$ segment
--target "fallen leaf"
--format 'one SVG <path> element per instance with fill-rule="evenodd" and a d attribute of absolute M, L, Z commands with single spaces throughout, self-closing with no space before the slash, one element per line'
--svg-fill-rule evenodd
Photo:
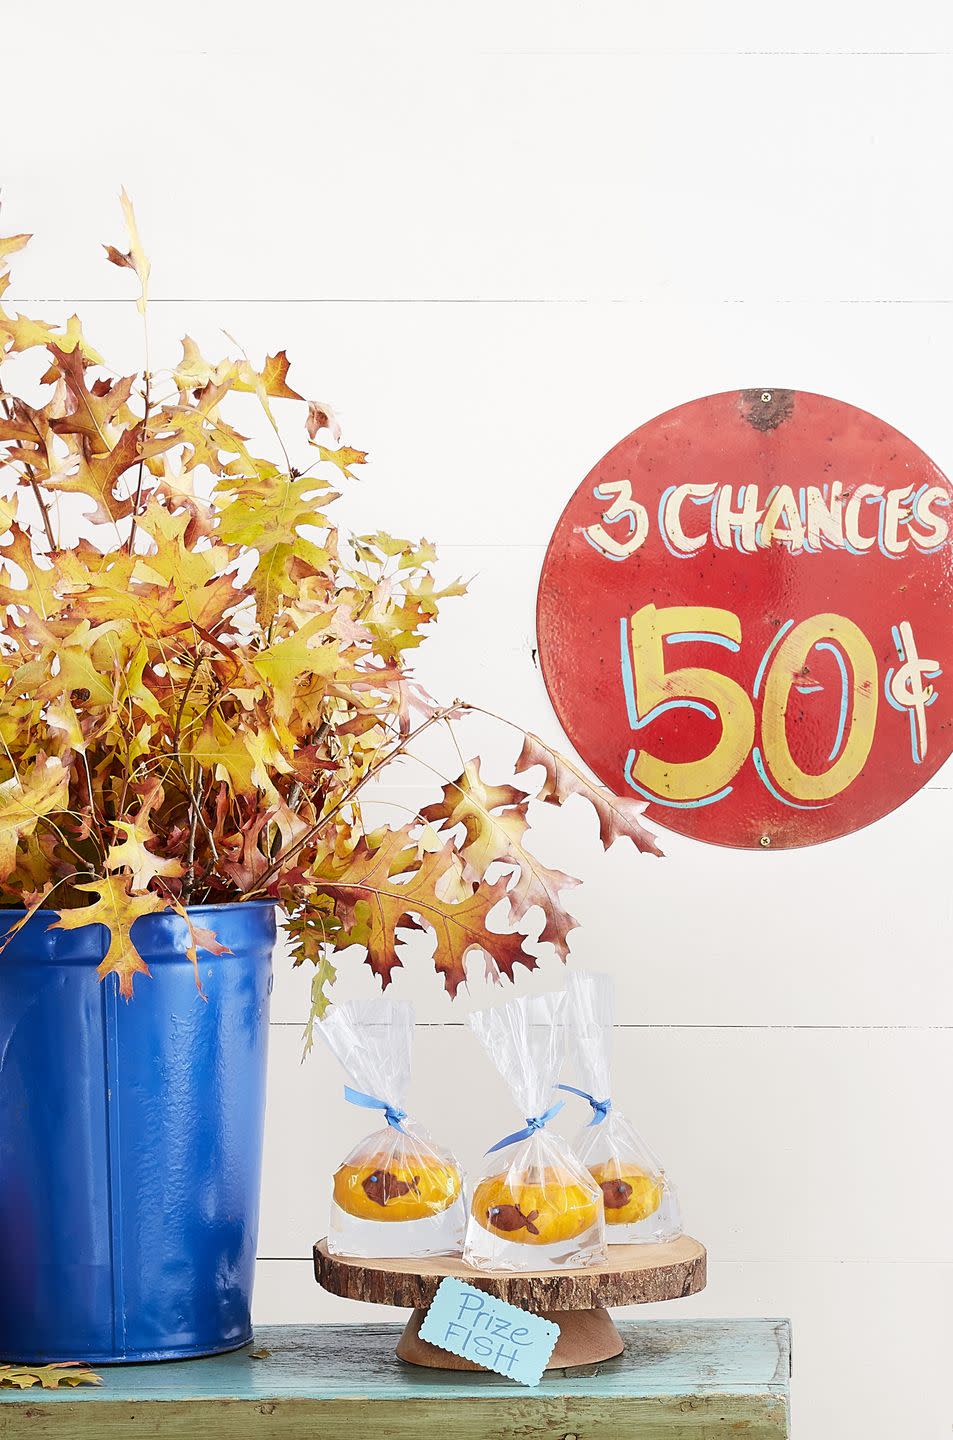
<path fill-rule="evenodd" d="M 102 1385 L 102 1377 L 78 1362 L 57 1362 L 48 1365 L 26 1366 L 0 1365 L 0 1386 L 27 1389 L 37 1386 L 47 1389 L 85 1385 Z"/>

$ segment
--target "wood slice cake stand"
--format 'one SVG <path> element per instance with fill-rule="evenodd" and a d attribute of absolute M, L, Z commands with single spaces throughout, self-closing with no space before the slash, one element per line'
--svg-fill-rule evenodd
<path fill-rule="evenodd" d="M 559 1326 L 560 1334 L 547 1369 L 593 1364 L 621 1354 L 625 1345 L 606 1307 L 671 1300 L 701 1291 L 706 1283 L 706 1250 L 697 1240 L 684 1236 L 665 1244 L 610 1246 L 607 1264 L 576 1269 L 540 1272 L 477 1271 L 458 1258 L 404 1259 L 360 1259 L 329 1254 L 325 1239 L 314 1245 L 314 1265 L 317 1282 L 333 1295 L 374 1303 L 413 1309 L 396 1349 L 398 1357 L 413 1364 L 451 1370 L 478 1370 L 482 1367 L 422 1341 L 418 1332 L 442 1278 L 453 1276 L 510 1303 L 544 1316 Z"/>

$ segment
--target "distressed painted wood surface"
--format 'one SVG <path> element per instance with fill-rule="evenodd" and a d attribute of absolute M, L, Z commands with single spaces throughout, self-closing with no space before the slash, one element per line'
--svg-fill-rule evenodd
<path fill-rule="evenodd" d="M 549 1372 L 532 1392 L 489 1374 L 423 1370 L 401 1364 L 393 1354 L 399 1326 L 263 1327 L 251 1347 L 209 1360 L 107 1369 L 103 1388 L 64 1392 L 0 1392 L 0 1437 L 55 1437 L 66 1440 L 125 1435 L 241 1439 L 247 1436 L 373 1437 L 377 1440 L 416 1440 L 441 1431 L 466 1440 L 512 1436 L 609 1440 L 627 1432 L 647 1440 L 713 1440 L 742 1434 L 749 1440 L 788 1437 L 789 1322 L 779 1318 L 629 1323 L 621 1326 L 627 1349 L 617 1359 L 581 1370 Z"/>

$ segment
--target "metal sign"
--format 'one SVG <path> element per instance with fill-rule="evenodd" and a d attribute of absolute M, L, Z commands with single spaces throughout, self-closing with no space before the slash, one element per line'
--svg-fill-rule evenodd
<path fill-rule="evenodd" d="M 953 673 L 953 486 L 909 439 L 870 414 L 825 396 L 768 388 L 708 396 L 655 418 L 622 441 L 601 460 L 568 502 L 548 548 L 539 585 L 537 620 L 540 659 L 547 689 L 563 727 L 582 759 L 617 793 L 642 797 L 653 820 L 685 834 L 726 846 L 770 848 L 813 844 L 855 831 L 902 804 L 934 774 L 953 749 L 953 687 L 941 678 Z"/>

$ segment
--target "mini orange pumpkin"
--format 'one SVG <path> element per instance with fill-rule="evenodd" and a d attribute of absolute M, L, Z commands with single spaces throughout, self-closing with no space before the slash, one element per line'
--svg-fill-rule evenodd
<path fill-rule="evenodd" d="M 333 1177 L 333 1199 L 342 1210 L 358 1218 L 389 1222 L 422 1219 L 447 1209 L 460 1193 L 461 1179 L 456 1167 L 439 1163 L 436 1159 L 425 1161 L 419 1156 L 406 1158 L 400 1163 L 385 1155 L 378 1155 L 362 1161 L 360 1165 L 341 1164 Z"/>
<path fill-rule="evenodd" d="M 600 1203 L 599 1196 L 568 1172 L 549 1168 L 511 1183 L 506 1173 L 485 1178 L 476 1186 L 471 1211 L 482 1228 L 516 1243 L 544 1245 L 575 1238 L 588 1230 L 597 1221 Z"/>
<path fill-rule="evenodd" d="M 603 1193 L 606 1225 L 614 1225 L 636 1223 L 649 1217 L 658 1209 L 662 1196 L 662 1188 L 657 1179 L 634 1165 L 626 1165 L 616 1158 L 606 1162 L 590 1166 L 590 1171 Z"/>

